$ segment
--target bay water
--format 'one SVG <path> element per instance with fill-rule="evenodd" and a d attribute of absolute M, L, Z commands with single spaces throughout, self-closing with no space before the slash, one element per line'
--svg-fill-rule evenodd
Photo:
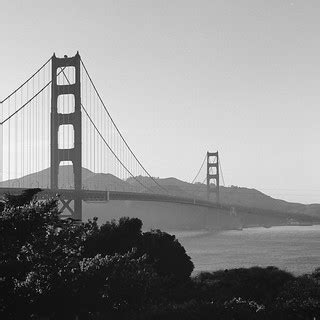
<path fill-rule="evenodd" d="M 195 267 L 194 274 L 203 271 L 214 271 L 222 269 L 226 269 L 257 266 L 275 266 L 281 269 L 289 271 L 296 275 L 312 272 L 316 268 L 320 267 L 320 225 L 312 226 L 280 226 L 268 228 L 259 227 L 240 230 L 216 231 L 208 231 L 204 230 L 194 231 L 174 231 L 170 233 L 175 235 L 191 257 Z"/>

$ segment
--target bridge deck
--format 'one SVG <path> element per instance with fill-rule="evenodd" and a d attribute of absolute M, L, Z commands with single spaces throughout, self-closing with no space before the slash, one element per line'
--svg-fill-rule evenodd
<path fill-rule="evenodd" d="M 77 191 L 70 189 L 61 189 L 57 190 L 51 189 L 42 189 L 43 191 L 38 194 L 40 199 L 46 199 L 46 198 L 59 196 L 63 199 L 73 199 L 76 197 L 80 197 L 83 201 L 90 202 L 126 201 L 124 200 L 137 201 L 150 201 L 168 203 L 173 203 L 185 205 L 191 205 L 203 207 L 219 209 L 224 211 L 230 215 L 231 209 L 231 205 L 220 204 L 200 199 L 189 198 L 172 196 L 160 194 L 139 193 L 133 192 L 111 191 L 87 190 L 84 189 Z M 285 219 L 292 218 L 299 218 L 303 221 L 307 219 L 306 215 L 297 213 L 292 213 L 275 210 L 272 210 L 234 205 L 234 207 L 237 213 L 242 213 L 265 216 L 263 215 L 273 216 Z M 18 188 L 0 187 L 0 195 L 5 193 L 18 194 L 27 188 Z M 313 217 L 312 219 L 315 223 L 319 223 L 320 219 Z"/>
<path fill-rule="evenodd" d="M 77 191 L 70 189 L 61 189 L 57 190 L 53 189 L 42 189 L 43 191 L 39 193 L 39 198 L 46 198 L 58 196 L 67 199 L 75 197 L 81 197 L 82 200 L 88 202 L 95 202 L 120 201 L 128 200 L 135 201 L 143 201 L 166 202 L 200 206 L 225 210 L 230 210 L 230 206 L 223 205 L 216 203 L 199 199 L 191 198 L 179 197 L 167 195 L 159 194 L 139 193 L 133 192 L 111 191 L 88 190 L 84 190 Z M 21 192 L 27 188 L 18 188 L 0 187 L 0 195 L 6 193 L 17 194 Z"/>

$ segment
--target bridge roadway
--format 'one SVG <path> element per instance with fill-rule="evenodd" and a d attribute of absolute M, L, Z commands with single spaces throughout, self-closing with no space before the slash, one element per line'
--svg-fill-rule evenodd
<path fill-rule="evenodd" d="M 40 192 L 38 197 L 41 199 L 58 196 L 64 199 L 72 199 L 75 197 L 81 197 L 82 200 L 88 202 L 97 202 L 120 201 L 128 200 L 135 201 L 142 201 L 165 202 L 180 204 L 200 206 L 201 207 L 213 208 L 230 211 L 230 206 L 222 205 L 217 203 L 199 199 L 173 196 L 160 194 L 141 193 L 135 192 L 111 191 L 88 190 L 82 189 L 81 191 L 77 191 L 70 189 L 42 189 L 42 192 Z M 0 195 L 7 193 L 14 194 L 18 194 L 27 189 L 28 188 L 20 188 L 0 187 Z"/>
<path fill-rule="evenodd" d="M 59 196 L 63 203 L 67 202 L 67 204 L 76 197 L 80 197 L 85 202 L 101 203 L 111 201 L 126 201 L 149 202 L 168 203 L 185 205 L 190 206 L 195 206 L 200 209 L 201 208 L 217 209 L 220 212 L 228 216 L 241 213 L 262 217 L 280 219 L 282 224 L 291 218 L 296 219 L 306 220 L 306 216 L 302 214 L 285 212 L 281 211 L 241 206 L 242 205 L 233 205 L 232 207 L 236 210 L 232 210 L 230 205 L 220 204 L 213 202 L 200 199 L 174 196 L 159 194 L 142 193 L 134 192 L 112 191 L 90 190 L 82 189 L 81 191 L 77 191 L 70 189 L 43 189 L 38 195 L 38 199 L 46 199 L 50 197 L 54 197 Z M 28 188 L 18 188 L 0 187 L 0 196 L 5 193 L 18 194 L 27 189 Z M 314 217 L 315 223 L 320 223 L 320 219 L 315 219 Z"/>

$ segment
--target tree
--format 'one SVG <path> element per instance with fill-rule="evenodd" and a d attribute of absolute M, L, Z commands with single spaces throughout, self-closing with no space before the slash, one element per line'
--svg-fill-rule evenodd
<path fill-rule="evenodd" d="M 135 239 L 135 235 L 141 233 L 141 220 L 135 220 L 121 219 L 117 225 L 114 221 L 101 229 L 97 224 L 97 219 L 80 224 L 75 224 L 69 220 L 61 220 L 56 199 L 45 201 L 21 201 L 17 198 L 8 197 L 0 214 L 0 300 L 0 319 L 28 319 L 40 316 L 45 316 L 54 319 L 71 319 L 81 314 L 86 318 L 91 314 L 99 312 L 111 313 L 132 312 L 145 304 L 153 297 L 151 289 L 158 280 L 158 276 L 144 256 L 137 256 L 136 252 L 131 249 Z M 92 243 L 92 239 L 98 239 L 97 246 L 106 240 L 103 236 L 108 228 L 118 230 L 117 238 L 114 234 L 107 243 L 111 248 L 112 255 L 96 254 L 88 255 L 88 244 Z M 122 251 L 132 251 L 128 253 L 113 254 L 118 249 Z M 128 240 L 117 242 L 118 236 L 123 236 Z"/>
<path fill-rule="evenodd" d="M 276 317 L 283 318 L 290 320 L 299 320 L 297 319 L 309 320 L 318 319 L 320 316 L 320 286 L 315 275 L 317 275 L 317 269 L 313 275 L 305 275 L 298 277 L 287 283 L 277 297 L 273 312 Z"/>
<path fill-rule="evenodd" d="M 86 320 L 90 314 L 93 315 L 101 313 L 105 315 L 129 314 L 138 311 L 151 300 L 157 281 L 157 276 L 152 267 L 145 262 L 145 257 L 135 258 L 133 253 L 119 254 L 108 256 L 97 255 L 91 258 L 83 258 L 75 264 L 65 266 L 59 265 L 55 267 L 45 263 L 39 264 L 27 274 L 23 280 L 17 282 L 15 292 L 20 297 L 20 301 L 28 301 L 29 306 L 25 306 L 25 310 L 29 309 L 31 314 L 49 316 L 53 319 L 71 319 L 78 315 L 82 315 Z"/>
<path fill-rule="evenodd" d="M 105 223 L 100 226 L 100 228 L 97 224 L 94 230 L 89 237 L 88 236 L 85 242 L 85 256 L 93 256 L 97 254 L 107 255 L 118 253 L 125 253 L 132 250 L 132 248 L 139 246 L 141 240 L 142 228 L 142 223 L 140 219 L 136 218 L 121 217 L 118 222 L 114 220 Z"/>
<path fill-rule="evenodd" d="M 184 280 L 190 277 L 194 267 L 190 257 L 187 255 L 185 250 L 174 236 L 159 230 L 153 230 L 149 232 L 141 232 L 142 224 L 141 220 L 134 218 L 122 217 L 118 222 L 114 221 L 108 222 L 96 228 L 92 234 L 86 239 L 84 247 L 85 252 L 85 256 L 91 257 L 97 254 L 112 254 L 119 253 L 123 254 L 135 248 L 137 257 L 140 257 L 146 254 L 148 262 L 153 265 L 159 276 L 165 276 L 170 277 L 178 281 Z"/>
<path fill-rule="evenodd" d="M 10 319 L 12 311 L 17 310 L 16 304 L 20 302 L 14 291 L 16 281 L 23 278 L 33 265 L 30 259 L 23 260 L 21 254 L 25 247 L 35 242 L 44 237 L 50 225 L 59 222 L 57 204 L 56 200 L 51 200 L 44 202 L 35 202 L 30 198 L 22 205 L 22 202 L 11 201 L 13 198 L 6 197 L 1 209 L 0 216 L 0 306 L 0 311 L 5 319 Z"/>
<path fill-rule="evenodd" d="M 260 304 L 268 306 L 274 303 L 275 299 L 286 283 L 294 279 L 294 276 L 287 272 L 271 266 L 264 268 L 258 267 L 233 269 L 227 270 L 222 270 L 210 273 L 208 272 L 200 273 L 195 279 L 195 283 L 198 288 L 198 295 L 205 299 L 211 299 L 222 302 L 241 297 L 242 299 L 255 301 Z"/>
<path fill-rule="evenodd" d="M 194 266 L 190 258 L 183 247 L 175 237 L 175 236 L 159 230 L 152 230 L 152 231 L 143 233 L 142 238 L 142 243 L 140 249 L 141 253 L 146 254 L 150 263 L 154 264 L 154 266 L 159 275 L 164 276 L 170 276 L 179 282 L 189 278 L 194 268 Z"/>

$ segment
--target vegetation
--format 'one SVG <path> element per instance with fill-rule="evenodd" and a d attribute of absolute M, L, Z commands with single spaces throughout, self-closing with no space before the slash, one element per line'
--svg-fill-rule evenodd
<path fill-rule="evenodd" d="M 0 208 L 0 319 L 139 319 L 143 320 L 216 319 L 320 319 L 320 269 L 315 270 L 314 273 L 298 277 L 274 267 L 224 270 L 208 273 L 201 273 L 191 278 L 193 266 L 190 258 L 175 237 L 159 230 L 142 232 L 142 222 L 138 219 L 121 218 L 118 222 L 112 221 L 99 226 L 96 219 L 80 224 L 60 218 L 56 200 L 37 201 L 31 192 L 18 197 L 6 196 Z"/>

